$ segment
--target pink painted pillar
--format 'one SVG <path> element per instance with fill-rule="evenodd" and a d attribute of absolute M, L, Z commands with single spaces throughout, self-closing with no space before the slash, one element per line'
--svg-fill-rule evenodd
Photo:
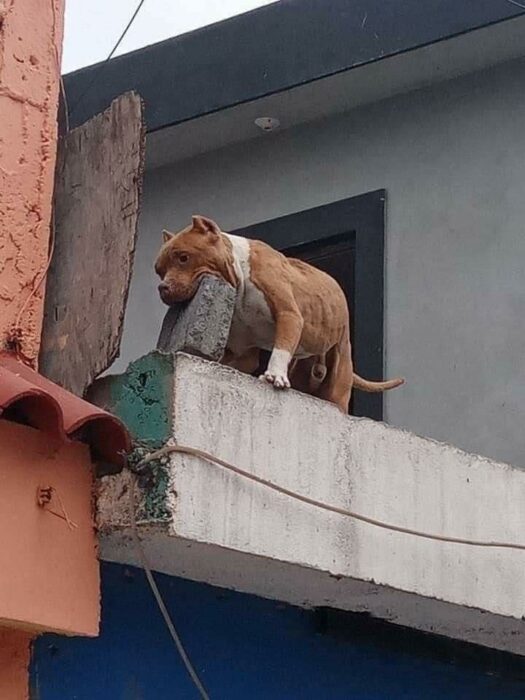
<path fill-rule="evenodd" d="M 11 335 L 31 291 L 43 275 L 48 253 L 57 134 L 56 124 L 64 12 L 64 0 L 0 0 L 0 346 L 4 346 Z M 27 633 L 0 628 L 0 698 L 7 700 L 25 700 L 28 696 L 28 669 L 30 649 L 30 637 Z M 44 283 L 28 303 L 19 320 L 22 353 L 33 361 L 37 359 L 42 325 Z"/>
<path fill-rule="evenodd" d="M 0 347 L 5 344 L 31 291 L 42 277 L 48 254 L 57 133 L 57 111 L 64 10 L 64 0 L 0 0 Z M 22 352 L 33 361 L 37 358 L 42 323 L 44 283 L 28 304 L 19 320 Z"/>
<path fill-rule="evenodd" d="M 29 634 L 22 632 L 8 630 L 0 631 L 0 697 L 4 700 L 26 700 L 28 696 L 28 672 L 31 638 Z"/>

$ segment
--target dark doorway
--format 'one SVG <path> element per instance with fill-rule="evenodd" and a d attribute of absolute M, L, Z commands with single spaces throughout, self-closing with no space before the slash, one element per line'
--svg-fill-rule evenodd
<path fill-rule="evenodd" d="M 322 270 L 334 278 L 344 291 L 350 309 L 352 338 L 353 336 L 353 307 L 355 295 L 355 236 L 353 232 L 334 236 L 328 239 L 291 247 L 281 251 L 289 257 L 298 258 Z"/>
<path fill-rule="evenodd" d="M 351 339 L 354 335 L 355 261 L 355 236 L 352 232 L 337 235 L 326 239 L 288 248 L 282 251 L 286 256 L 300 259 L 327 273 L 336 280 L 344 291 L 349 308 Z M 349 413 L 354 413 L 353 397 L 349 406 Z"/>
<path fill-rule="evenodd" d="M 380 190 L 252 225 L 234 232 L 247 237 L 262 240 L 289 256 L 302 259 L 332 275 L 342 287 L 348 300 L 351 319 L 351 333 L 354 364 L 357 372 L 364 377 L 377 380 L 383 378 L 383 321 L 385 192 Z M 352 397 L 351 413 L 379 420 L 383 419 L 383 395 L 355 392 Z"/>

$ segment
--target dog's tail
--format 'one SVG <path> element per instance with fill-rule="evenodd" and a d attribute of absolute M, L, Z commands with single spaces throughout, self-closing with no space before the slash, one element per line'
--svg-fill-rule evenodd
<path fill-rule="evenodd" d="M 353 388 L 368 393 L 379 393 L 396 388 L 404 384 L 405 380 L 400 378 L 384 381 L 373 381 L 367 380 L 354 373 L 353 378 Z"/>

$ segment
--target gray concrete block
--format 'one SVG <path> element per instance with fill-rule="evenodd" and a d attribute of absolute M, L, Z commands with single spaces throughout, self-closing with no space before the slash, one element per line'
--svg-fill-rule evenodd
<path fill-rule="evenodd" d="M 216 361 L 221 359 L 227 344 L 236 297 L 236 290 L 229 284 L 215 277 L 208 275 L 204 276 L 194 297 L 189 303 L 171 306 L 166 314 L 156 348 L 162 352 L 183 352 Z"/>

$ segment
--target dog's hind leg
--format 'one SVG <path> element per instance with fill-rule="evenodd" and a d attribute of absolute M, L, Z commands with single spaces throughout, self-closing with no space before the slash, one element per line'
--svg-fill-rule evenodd
<path fill-rule="evenodd" d="M 260 360 L 260 352 L 258 348 L 251 348 L 240 355 L 235 355 L 229 350 L 226 351 L 220 363 L 247 374 L 253 374 L 258 368 Z"/>

